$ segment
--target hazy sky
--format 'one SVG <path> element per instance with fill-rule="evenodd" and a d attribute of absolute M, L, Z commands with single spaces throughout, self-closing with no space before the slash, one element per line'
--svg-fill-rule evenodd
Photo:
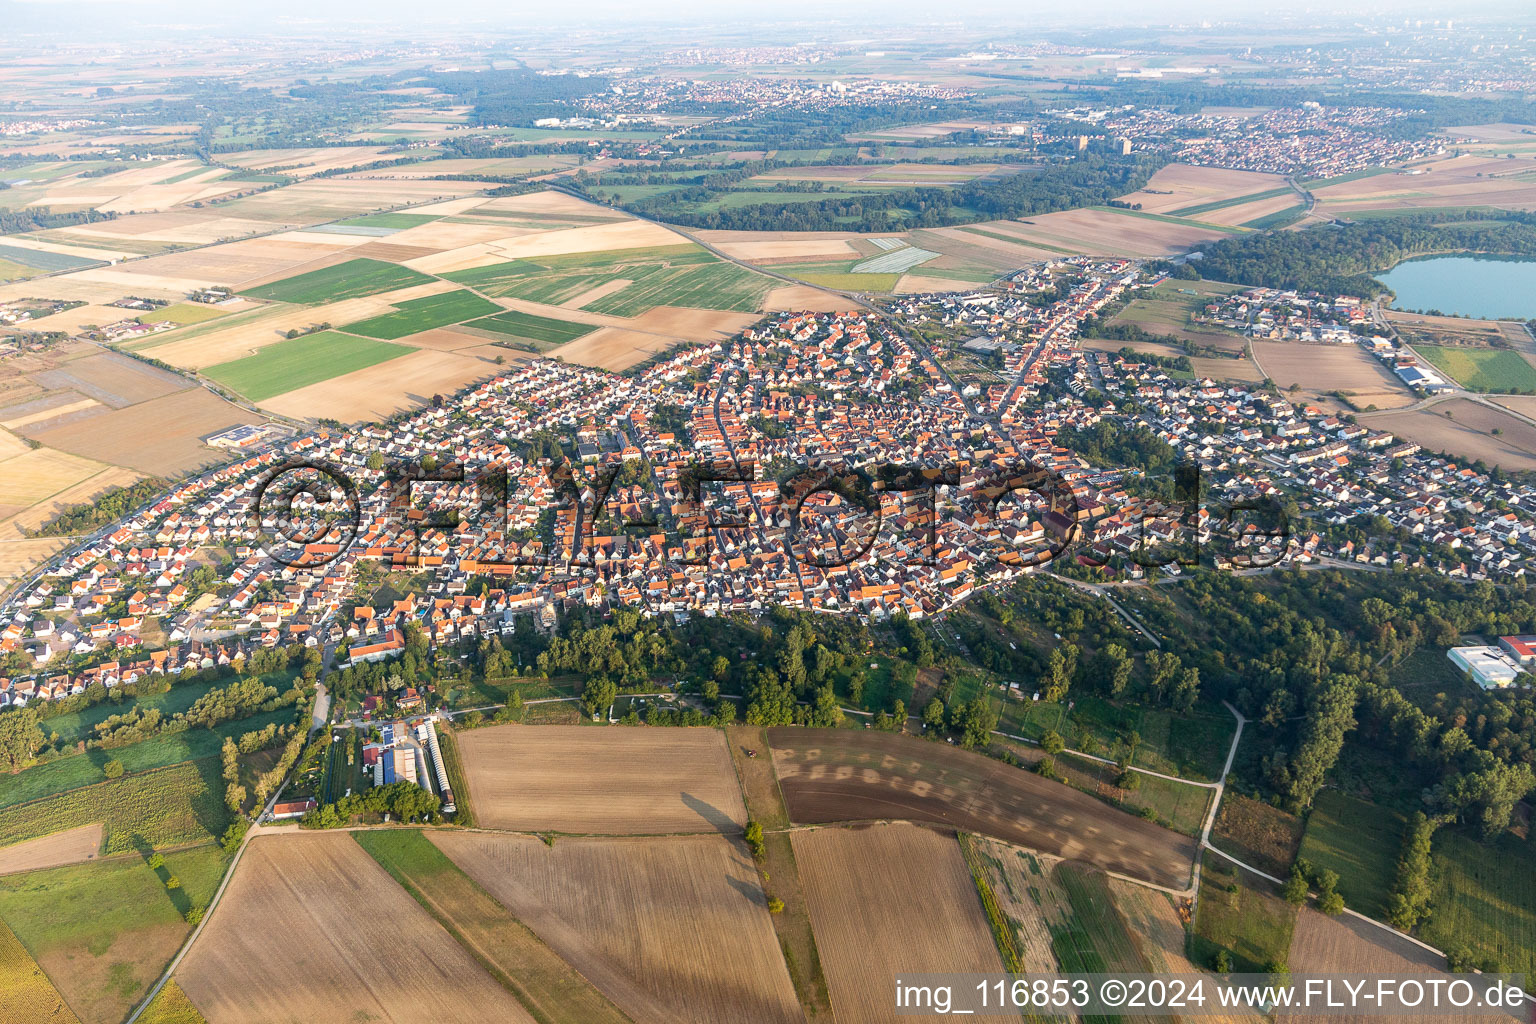
<path fill-rule="evenodd" d="M 1028 0 L 974 0 L 952 5 L 936 5 L 930 0 L 589 0 L 566 4 L 520 0 L 291 0 L 0 0 L 0 41 L 17 33 L 113 34 L 167 28 L 261 33 L 339 24 L 354 25 L 360 36 L 368 26 L 396 28 L 429 37 L 453 23 L 477 24 L 490 31 L 514 33 L 523 28 L 578 24 L 622 30 L 628 25 L 659 22 L 725 26 L 767 22 L 826 22 L 874 31 L 941 22 L 1028 36 L 1032 29 L 1060 29 L 1244 21 L 1258 22 L 1277 17 L 1275 0 L 1090 0 L 1069 4 Z M 1393 15 L 1417 18 L 1452 17 L 1464 23 L 1487 16 L 1532 20 L 1532 4 L 1525 0 L 1354 0 L 1287 7 L 1285 16 L 1294 23 L 1318 23 Z"/>

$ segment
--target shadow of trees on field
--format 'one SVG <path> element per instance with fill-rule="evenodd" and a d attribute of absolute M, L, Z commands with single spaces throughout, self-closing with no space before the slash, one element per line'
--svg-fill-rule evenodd
<path fill-rule="evenodd" d="M 686 806 L 697 813 L 716 830 L 725 833 L 733 832 L 739 830 L 740 825 L 725 812 L 711 804 L 687 792 L 683 792 L 680 797 Z"/>

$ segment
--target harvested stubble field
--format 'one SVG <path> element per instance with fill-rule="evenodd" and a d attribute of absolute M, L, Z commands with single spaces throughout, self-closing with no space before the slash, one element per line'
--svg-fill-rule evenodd
<path fill-rule="evenodd" d="M 1191 840 L 1104 804 L 1093 797 L 1035 774 L 944 744 L 881 732 L 775 728 L 768 731 L 781 788 L 792 820 L 803 823 L 896 819 L 920 821 L 976 832 L 1176 889 L 1188 886 L 1195 847 Z"/>
<path fill-rule="evenodd" d="M 913 972 L 1001 972 L 1003 967 L 973 881 L 954 836 L 903 823 L 846 828 L 834 827 L 793 833 L 793 845 L 837 1019 L 842 1023 L 899 1021 L 891 995 L 892 978 Z"/>
<path fill-rule="evenodd" d="M 477 819 L 482 826 L 514 830 L 610 834 L 649 834 L 714 831 L 732 833 L 744 826 L 747 818 L 723 733 L 713 729 L 642 729 L 505 725 L 467 731 L 458 737 Z"/>
<path fill-rule="evenodd" d="M 1328 392 L 1339 391 L 1348 395 L 1351 404 L 1362 409 L 1374 404 L 1379 409 L 1398 408 L 1412 404 L 1417 397 L 1379 361 L 1355 344 L 1331 345 L 1284 342 L 1254 341 L 1249 345 L 1254 360 L 1267 377 L 1284 391 L 1298 383 L 1301 394 L 1312 396 L 1321 403 L 1339 404 L 1326 396 Z"/>
<path fill-rule="evenodd" d="M 120 408 L 166 395 L 186 388 L 187 382 L 177 375 L 113 352 L 104 352 L 68 361 L 53 369 L 34 374 L 33 379 L 48 389 L 70 389 L 114 408 Z"/>
<path fill-rule="evenodd" d="M 61 995 L 21 943 L 4 923 L 0 921 L 0 1019 L 19 1024 L 80 1024 L 79 1019 L 68 1006 Z"/>
<path fill-rule="evenodd" d="M 1359 421 L 1372 429 L 1388 431 L 1402 439 L 1417 443 L 1432 452 L 1447 452 L 1458 458 L 1481 460 L 1506 469 L 1519 470 L 1536 469 L 1536 456 L 1528 447 L 1531 427 L 1516 418 L 1465 399 L 1451 399 L 1422 409 L 1361 416 Z M 1492 435 L 1492 429 L 1501 429 L 1501 436 Z"/>
<path fill-rule="evenodd" d="M 1406 975 L 1439 977 L 1446 981 L 1451 979 L 1444 959 L 1392 932 L 1351 916 L 1328 917 L 1310 908 L 1303 908 L 1298 915 L 1289 954 L 1289 970 L 1300 973 L 1331 973 L 1346 968 L 1352 973 L 1367 975 Z M 1334 1012 L 1326 1015 L 1287 1014 L 1286 1020 L 1316 1024 L 1371 1024 L 1382 1019 L 1379 1015 Z M 1429 1024 L 1433 1021 L 1445 1021 L 1445 1016 L 1417 1015 L 1395 1015 L 1392 1021 L 1407 1024 Z M 1493 1015 L 1483 1018 L 1491 1024 L 1505 1024 L 1525 1018 Z M 1478 984 L 1477 977 L 1463 974 L 1457 977 Z"/>
<path fill-rule="evenodd" d="M 76 863 L 95 858 L 101 846 L 103 837 L 102 826 L 96 823 L 26 841 L 0 849 L 0 874 L 9 874 Z"/>
<path fill-rule="evenodd" d="M 250 413 L 203 388 L 192 388 L 122 409 L 103 413 L 30 435 L 47 446 L 106 463 L 130 468 L 145 474 L 173 477 L 228 458 L 227 454 L 203 444 L 203 438 L 238 424 L 263 423 L 263 417 Z"/>
<path fill-rule="evenodd" d="M 441 924 L 540 1020 L 554 1024 L 624 1024 L 629 1018 L 463 872 L 419 830 L 393 829 L 352 833 L 357 842 Z"/>
<path fill-rule="evenodd" d="M 36 448 L 0 462 L 0 518 L 13 516 L 86 482 L 110 469 L 102 463 L 47 448 Z"/>
<path fill-rule="evenodd" d="M 1100 209 L 1080 209 L 1030 217 L 1028 221 L 998 222 L 1018 234 L 1023 244 L 1060 248 L 1082 254 L 1152 257 L 1170 255 L 1228 235 L 1222 230 L 1137 216 L 1129 212 Z"/>
<path fill-rule="evenodd" d="M 1247 197 L 1287 187 L 1285 177 L 1278 175 L 1175 163 L 1159 169 L 1149 181 L 1145 189 L 1119 197 L 1125 202 L 1141 204 L 1143 210 L 1160 213 L 1177 213 L 1187 216 L 1196 216 L 1215 210 L 1251 201 Z"/>
<path fill-rule="evenodd" d="M 426 1020 L 470 1024 L 490 1020 L 530 1023 L 534 1019 L 346 833 L 263 836 L 251 842 L 218 908 L 177 971 L 179 984 L 212 1024 L 308 1024 L 315 1021 L 367 1020 L 411 1024 Z"/>
<path fill-rule="evenodd" d="M 558 839 L 551 848 L 536 838 L 442 831 L 429 837 L 465 872 L 628 1015 L 641 1024 L 801 1021 L 801 1017 L 752 862 L 739 842 L 719 836 L 672 837 L 661 839 Z"/>

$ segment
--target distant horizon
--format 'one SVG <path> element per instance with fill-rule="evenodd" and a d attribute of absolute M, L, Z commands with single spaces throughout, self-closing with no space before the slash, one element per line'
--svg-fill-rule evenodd
<path fill-rule="evenodd" d="M 913 29 L 953 28 L 957 33 L 985 32 L 1000 37 L 1154 29 L 1192 32 L 1276 25 L 1344 27 L 1359 22 L 1407 21 L 1406 29 L 1433 28 L 1437 18 L 1468 27 L 1536 25 L 1536 10 L 1516 0 L 1492 0 L 1456 5 L 1420 0 L 1363 4 L 1325 12 L 1306 8 L 1280 13 L 1259 5 L 1201 0 L 1096 3 L 1065 8 L 1056 4 L 1023 5 L 985 0 L 937 16 L 929 5 L 850 0 L 831 8 L 805 0 L 668 0 L 664 3 L 638 4 L 601 0 L 565 7 L 541 4 L 499 4 L 484 0 L 454 0 L 432 5 L 431 20 L 423 23 L 421 7 L 398 0 L 333 0 L 318 5 L 287 0 L 222 5 L 215 10 L 191 0 L 0 0 L 0 16 L 12 36 L 67 34 L 83 39 L 150 33 L 240 33 L 256 38 L 298 35 L 343 24 L 354 37 L 401 32 L 416 40 L 438 40 L 458 27 L 471 28 L 502 38 L 568 28 L 624 32 L 639 24 L 695 29 L 706 36 L 779 25 L 790 34 L 803 23 L 848 36 L 851 42 L 867 31 L 872 42 Z M 762 46 L 784 42 L 760 37 Z"/>

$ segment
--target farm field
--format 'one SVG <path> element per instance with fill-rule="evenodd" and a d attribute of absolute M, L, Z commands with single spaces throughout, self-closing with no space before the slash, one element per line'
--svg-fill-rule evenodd
<path fill-rule="evenodd" d="M 273 344 L 252 356 L 208 367 L 203 371 L 209 378 L 258 402 L 278 395 L 409 354 L 409 348 L 380 341 L 358 338 L 333 331 L 322 332 Z"/>
<path fill-rule="evenodd" d="M 513 310 L 471 321 L 467 326 L 490 331 L 527 342 L 537 352 L 572 341 L 592 332 L 596 328 L 589 324 L 567 322 L 520 311 Z"/>
<path fill-rule="evenodd" d="M 469 1024 L 490 1019 L 517 1023 L 534 1019 L 347 834 L 333 833 L 260 837 L 250 842 L 218 908 L 177 970 L 177 982 L 211 1024 L 296 1024 L 316 1020 L 373 1020 L 404 1024 L 428 1019 Z"/>
<path fill-rule="evenodd" d="M 105 472 L 109 468 L 101 463 L 46 448 L 28 450 L 0 461 L 0 517 L 12 516 Z"/>
<path fill-rule="evenodd" d="M 156 736 L 122 747 L 107 750 L 95 749 L 73 754 L 29 768 L 19 773 L 0 777 L 0 809 L 103 781 L 102 766 L 109 760 L 118 760 L 129 773 L 148 771 L 187 761 L 218 755 L 225 736 L 237 738 L 244 733 L 274 723 L 284 724 L 292 720 L 292 712 L 286 708 L 222 723 L 213 730 L 199 729 Z M 105 707 L 110 711 L 124 710 L 109 703 Z"/>
<path fill-rule="evenodd" d="M 153 870 L 142 855 L 0 877 L 0 915 L 30 952 L 84 1024 L 117 1024 L 160 974 L 190 929 L 184 915 L 194 906 L 207 906 L 227 862 L 223 851 L 214 845 L 165 853 L 163 866 Z M 164 882 L 174 876 L 181 885 L 169 891 Z"/>
<path fill-rule="evenodd" d="M 1000 972 L 1003 968 L 971 877 L 955 837 L 908 824 L 899 823 L 851 828 L 827 828 L 793 833 L 793 844 L 836 1016 L 844 1024 L 897 1020 L 891 997 L 892 979 L 907 972 Z"/>
<path fill-rule="evenodd" d="M 207 841 L 221 835 L 229 820 L 223 801 L 224 788 L 217 759 L 202 759 L 106 781 L 0 811 L 0 847 L 98 822 L 103 824 L 106 836 L 104 852 L 112 854 L 148 847 L 158 848 Z"/>
<path fill-rule="evenodd" d="M 263 409 L 296 418 L 328 417 L 346 423 L 386 418 L 395 412 L 428 404 L 434 394 L 447 394 L 500 371 L 484 347 L 446 351 L 411 348 L 402 343 L 368 342 L 375 345 L 399 349 L 402 354 L 304 387 L 299 387 L 261 402 Z"/>
<path fill-rule="evenodd" d="M 624 1024 L 629 1018 L 463 872 L 419 830 L 359 831 L 352 836 L 384 869 L 540 1020 L 560 1024 Z"/>
<path fill-rule="evenodd" d="M 803 823 L 891 819 L 909 819 L 973 831 L 1174 888 L 1188 886 L 1194 846 L 1190 840 L 1114 808 L 1062 784 L 957 748 L 887 733 L 774 728 L 768 733 L 782 792 L 792 820 Z"/>
<path fill-rule="evenodd" d="M 366 258 L 358 258 L 336 265 L 245 290 L 244 294 L 250 297 L 310 305 L 375 294 L 427 283 L 431 280 L 423 274 L 398 265 Z"/>
<path fill-rule="evenodd" d="M 832 1012 L 830 997 L 789 832 L 789 818 L 780 795 L 771 757 L 761 756 L 769 747 L 762 727 L 733 724 L 725 729 L 750 818 L 764 827 L 763 853 L 758 862 L 759 876 L 767 890 L 784 904 L 784 910 L 771 916 L 800 1005 L 811 1022 L 830 1019 Z"/>
<path fill-rule="evenodd" d="M 501 307 L 470 292 L 459 290 L 405 301 L 398 304 L 395 311 L 345 325 L 341 329 L 349 333 L 384 340 L 394 340 L 416 333 L 490 315 L 500 311 Z"/>
<path fill-rule="evenodd" d="M 1428 921 L 1420 926 L 1420 937 L 1441 949 L 1462 948 L 1470 952 L 1475 962 L 1494 961 L 1509 970 L 1536 976 L 1536 858 L 1531 857 L 1533 843 L 1506 833 L 1492 844 L 1485 845 L 1443 828 L 1434 838 L 1434 888 L 1433 911 Z"/>
<path fill-rule="evenodd" d="M 1317 215 L 1332 217 L 1359 211 L 1387 211 L 1455 207 L 1491 207 L 1520 210 L 1536 209 L 1536 183 L 1510 174 L 1513 169 L 1510 161 L 1488 157 L 1450 157 L 1415 166 L 1416 174 L 1383 173 L 1357 177 L 1351 176 L 1311 189 L 1317 201 Z"/>
<path fill-rule="evenodd" d="M 139 1024 L 207 1024 L 206 1020 L 186 996 L 173 978 L 168 980 L 154 999 L 138 1019 Z"/>
<path fill-rule="evenodd" d="M 21 1024 L 80 1024 L 79 1019 L 64 1001 L 61 995 L 21 943 L 4 923 L 0 921 L 0 1019 Z"/>
<path fill-rule="evenodd" d="M 1323 973 L 1337 971 L 1345 964 L 1351 972 L 1374 975 L 1424 975 L 1449 977 L 1444 959 L 1390 932 L 1350 916 L 1328 917 L 1309 907 L 1301 910 L 1297 919 L 1289 957 L 1290 970 L 1300 973 Z M 1336 1021 L 1345 1024 L 1368 1024 L 1369 1015 L 1339 1012 L 1326 1015 L 1292 1015 L 1298 1021 Z M 1413 1024 L 1426 1024 L 1434 1018 L 1427 1015 L 1407 1015 L 1392 1017 Z M 1474 981 L 1476 976 L 1461 975 Z M 1501 1018 L 1489 1017 L 1492 1022 Z"/>
<path fill-rule="evenodd" d="M 1308 816 L 1299 854 L 1316 868 L 1334 870 L 1339 876 L 1338 890 L 1345 898 L 1348 906 L 1377 919 L 1385 918 L 1407 818 L 1395 811 L 1347 796 L 1330 789 L 1323 789 L 1318 795 Z"/>
<path fill-rule="evenodd" d="M 1148 182 L 1146 189 L 1119 197 L 1125 202 L 1141 204 L 1144 211 L 1194 217 L 1254 201 L 1259 196 L 1269 194 L 1278 195 L 1280 190 L 1290 191 L 1283 176 L 1279 175 L 1176 163 L 1159 168 Z"/>
<path fill-rule="evenodd" d="M 100 824 L 92 824 L 0 848 L 0 875 L 60 866 L 96 858 L 102 843 L 102 828 Z"/>
<path fill-rule="evenodd" d="M 1528 446 L 1532 446 L 1530 426 L 1512 416 L 1465 399 L 1452 399 L 1423 409 L 1361 416 L 1359 422 L 1373 429 L 1389 431 L 1402 439 L 1415 442 L 1432 452 L 1448 452 L 1459 458 L 1481 459 L 1490 464 L 1513 470 L 1536 469 L 1536 456 Z M 1500 429 L 1500 435 L 1493 435 L 1492 429 Z"/>
<path fill-rule="evenodd" d="M 1413 349 L 1458 383 L 1470 390 L 1484 392 L 1536 392 L 1536 369 L 1516 352 L 1507 350 L 1462 348 L 1454 348 L 1420 344 Z"/>
<path fill-rule="evenodd" d="M 457 736 L 477 819 L 483 827 L 528 831 L 617 834 L 651 834 L 685 832 L 735 832 L 745 825 L 746 814 L 723 734 L 714 729 L 639 729 L 575 727 L 529 728 L 507 725 L 470 730 Z"/>
<path fill-rule="evenodd" d="M 521 299 L 548 305 L 565 305 L 620 317 L 634 317 L 662 305 L 749 312 L 759 309 L 772 280 L 720 260 L 693 244 L 673 244 L 614 251 L 522 256 L 509 261 L 459 270 L 445 270 L 441 276 L 495 297 Z"/>
<path fill-rule="evenodd" d="M 1227 230 L 1180 221 L 1137 216 L 1133 212 L 1100 207 L 1051 213 L 1019 221 L 986 222 L 978 227 L 989 230 L 995 225 L 1008 228 L 1007 235 L 1018 235 L 1022 244 L 1055 247 L 1082 254 L 1151 257 L 1172 255 L 1205 242 L 1225 237 Z"/>
<path fill-rule="evenodd" d="M 203 388 L 190 388 L 121 409 L 99 411 L 91 416 L 46 429 L 25 431 L 27 435 L 48 447 L 155 476 L 174 477 L 226 459 L 228 454 L 203 443 L 204 438 L 239 424 L 263 423 L 263 417 L 249 412 Z"/>
<path fill-rule="evenodd" d="M 1155 814 L 1157 823 L 1187 836 L 1197 836 L 1202 827 L 1213 793 L 1207 788 L 1176 782 L 1145 774 L 1139 776 L 1139 784 L 1133 789 L 1121 789 L 1116 784 L 1121 772 L 1117 766 L 1090 760 L 1063 753 L 1055 757 L 1057 770 L 1070 786 L 1131 813 L 1149 812 Z M 1011 749 L 1027 764 L 1034 764 L 1044 753 L 1037 748 L 1011 744 Z"/>
<path fill-rule="evenodd" d="M 560 839 L 549 847 L 536 838 L 443 831 L 429 838 L 473 879 L 638 1024 L 680 1022 L 788 1022 L 802 1019 L 751 859 L 739 842 L 719 835 L 651 839 Z"/>
<path fill-rule="evenodd" d="M 1518 350 L 1529 350 L 1534 343 L 1519 322 L 1481 320 L 1405 312 L 1384 308 L 1384 316 L 1394 329 L 1411 345 L 1473 346 L 1478 347 L 1499 346 L 1502 342 Z"/>
<path fill-rule="evenodd" d="M 1254 360 L 1266 376 L 1287 393 L 1293 384 L 1300 384 L 1300 390 L 1290 397 L 1292 401 L 1310 400 L 1322 407 L 1345 411 L 1364 410 L 1373 405 L 1384 411 L 1413 404 L 1417 397 L 1379 361 L 1354 344 L 1330 345 L 1264 341 L 1253 341 L 1249 346 Z M 1347 402 L 1332 395 L 1333 391 L 1344 393 Z"/>

